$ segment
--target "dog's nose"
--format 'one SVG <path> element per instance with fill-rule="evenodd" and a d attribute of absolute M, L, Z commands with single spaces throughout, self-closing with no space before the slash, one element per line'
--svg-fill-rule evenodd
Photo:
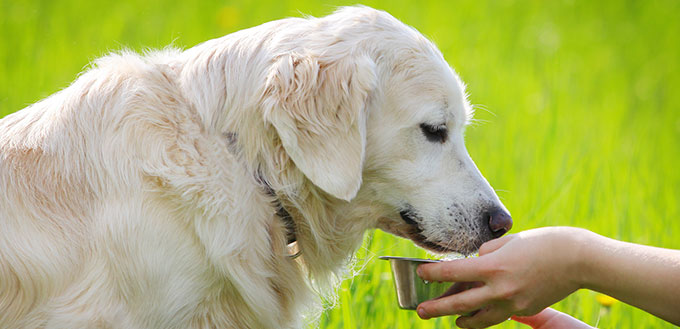
<path fill-rule="evenodd" d="M 503 209 L 499 208 L 495 208 L 489 212 L 489 227 L 492 233 L 493 238 L 497 238 L 503 235 L 511 229 L 513 223 L 511 216 L 508 212 Z"/>

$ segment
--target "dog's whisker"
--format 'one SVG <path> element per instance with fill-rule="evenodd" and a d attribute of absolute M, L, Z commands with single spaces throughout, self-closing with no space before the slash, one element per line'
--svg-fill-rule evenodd
<path fill-rule="evenodd" d="M 473 104 L 473 109 L 477 110 L 478 109 L 482 110 L 490 114 L 495 117 L 497 117 L 497 116 L 493 111 L 489 110 L 487 106 L 479 104 Z"/>

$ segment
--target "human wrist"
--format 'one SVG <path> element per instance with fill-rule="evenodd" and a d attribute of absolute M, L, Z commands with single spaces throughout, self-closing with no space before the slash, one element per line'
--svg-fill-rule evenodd
<path fill-rule="evenodd" d="M 573 285 L 577 287 L 576 289 L 591 288 L 593 284 L 594 277 L 598 272 L 597 267 L 600 262 L 598 254 L 601 250 L 600 243 L 600 236 L 588 230 L 579 228 L 573 228 L 574 231 L 569 234 L 568 244 L 571 250 L 568 268 L 569 278 Z"/>
<path fill-rule="evenodd" d="M 592 289 L 596 285 L 602 272 L 601 269 L 603 265 L 600 255 L 606 248 L 603 241 L 604 237 L 585 229 L 577 229 L 581 231 L 574 235 L 574 256 L 575 254 L 574 264 L 572 267 L 572 279 L 574 284 L 580 289 Z"/>

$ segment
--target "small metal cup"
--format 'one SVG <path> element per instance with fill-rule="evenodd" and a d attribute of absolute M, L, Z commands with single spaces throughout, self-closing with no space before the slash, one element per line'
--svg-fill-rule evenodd
<path fill-rule="evenodd" d="M 434 282 L 429 282 L 420 278 L 416 272 L 418 265 L 425 263 L 433 263 L 440 262 L 439 260 L 421 259 L 400 257 L 388 256 L 380 256 L 379 259 L 388 260 L 390 263 L 399 305 L 400 309 L 415 310 L 420 303 L 424 301 L 439 297 L 445 294 L 453 284 L 447 282 L 442 283 Z"/>

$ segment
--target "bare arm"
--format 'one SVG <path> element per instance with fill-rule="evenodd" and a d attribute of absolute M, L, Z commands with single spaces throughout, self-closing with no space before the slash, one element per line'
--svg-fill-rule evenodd
<path fill-rule="evenodd" d="M 581 261 L 577 266 L 581 275 L 579 279 L 582 287 L 597 291 L 609 295 L 629 304 L 635 306 L 676 325 L 680 325 L 680 251 L 646 246 L 618 241 L 592 233 L 581 252 Z"/>
<path fill-rule="evenodd" d="M 680 251 L 649 247 L 609 239 L 583 229 L 564 227 L 550 227 L 521 232 L 488 242 L 480 248 L 480 257 L 425 265 L 418 268 L 423 279 L 441 281 L 482 281 L 483 285 L 455 295 L 422 303 L 417 310 L 423 319 L 451 314 L 464 314 L 480 309 L 474 316 L 461 316 L 457 322 L 460 327 L 482 327 L 500 323 L 512 315 L 532 315 L 581 288 L 587 288 L 604 293 L 647 311 L 674 324 L 680 324 Z"/>

